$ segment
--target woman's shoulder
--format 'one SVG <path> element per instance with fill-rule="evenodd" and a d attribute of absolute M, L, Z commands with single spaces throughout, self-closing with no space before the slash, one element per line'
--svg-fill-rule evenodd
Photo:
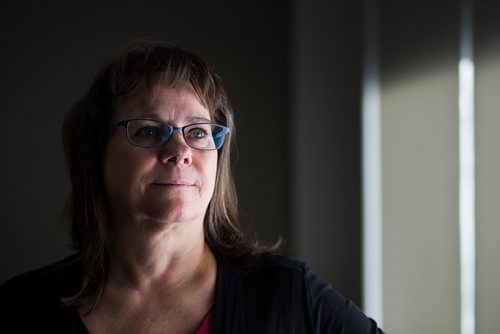
<path fill-rule="evenodd" d="M 234 262 L 229 262 L 225 261 L 225 264 L 229 266 L 231 270 L 236 271 L 239 276 L 243 278 L 247 277 L 249 278 L 261 276 L 263 275 L 269 277 L 269 275 L 276 275 L 290 278 L 291 277 L 306 277 L 311 270 L 305 262 L 301 261 L 287 255 L 270 252 L 265 252 L 254 255 L 247 256 L 236 263 Z"/>
<path fill-rule="evenodd" d="M 237 263 L 223 259 L 218 262 L 219 270 L 218 277 L 224 286 L 232 286 L 237 289 L 239 295 L 248 295 L 244 298 L 248 300 L 255 298 L 264 299 L 268 298 L 271 300 L 275 298 L 286 300 L 290 298 L 297 299 L 302 299 L 306 304 L 319 293 L 326 289 L 331 290 L 331 286 L 321 281 L 305 262 L 296 259 L 290 256 L 268 252 L 241 258 Z"/>
<path fill-rule="evenodd" d="M 289 256 L 273 252 L 268 251 L 250 254 L 246 254 L 238 257 L 228 257 L 214 250 L 218 266 L 218 275 L 224 276 L 221 278 L 244 280 L 248 280 L 257 279 L 261 276 L 266 276 L 270 279 L 270 275 L 287 276 L 285 277 L 295 276 L 300 277 L 308 268 L 306 264 Z"/>
<path fill-rule="evenodd" d="M 62 305 L 61 297 L 66 297 L 75 294 L 81 283 L 83 271 L 79 255 L 73 255 L 53 264 L 15 276 L 4 283 L 0 287 L 0 322 L 6 327 L 17 333 L 31 333 L 35 332 L 52 333 L 68 332 L 66 329 L 71 327 L 77 313 Z"/>
<path fill-rule="evenodd" d="M 37 296 L 55 295 L 56 298 L 63 296 L 72 294 L 81 282 L 83 270 L 79 254 L 74 254 L 52 264 L 30 271 L 23 273 L 12 278 L 0 285 L 0 294 L 2 302 L 7 301 L 18 301 L 35 300 Z"/>
<path fill-rule="evenodd" d="M 366 317 L 360 309 L 330 285 L 319 278 L 313 270 L 306 263 L 287 256 L 270 253 L 264 253 L 247 260 L 242 264 L 223 269 L 224 273 L 224 295 L 234 295 L 238 302 L 243 302 L 247 313 L 258 319 L 265 319 L 268 313 L 272 315 L 272 320 L 281 319 L 295 319 L 294 326 L 298 326 L 307 332 L 313 328 L 323 332 L 336 333 L 348 328 L 347 332 L 360 333 L 377 333 L 377 327 L 374 321 Z"/>

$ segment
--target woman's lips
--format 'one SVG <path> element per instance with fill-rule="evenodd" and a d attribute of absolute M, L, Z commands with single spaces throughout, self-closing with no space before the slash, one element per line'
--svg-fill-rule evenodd
<path fill-rule="evenodd" d="M 152 185 L 157 186 L 162 186 L 181 187 L 190 187 L 194 186 L 194 183 L 190 181 L 182 180 L 163 180 L 159 181 L 156 181 L 152 183 Z"/>

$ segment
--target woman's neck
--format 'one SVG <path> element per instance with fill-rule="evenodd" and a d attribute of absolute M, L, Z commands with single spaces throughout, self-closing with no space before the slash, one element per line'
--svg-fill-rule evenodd
<path fill-rule="evenodd" d="M 213 254 L 204 241 L 203 222 L 192 221 L 188 222 L 161 224 L 128 224 L 128 228 L 123 228 L 113 233 L 111 264 L 108 280 L 114 284 L 119 284 L 135 290 L 147 290 L 159 286 L 169 289 L 177 289 L 182 286 L 190 283 L 210 268 L 206 266 L 213 262 Z"/>
<path fill-rule="evenodd" d="M 204 241 L 203 226 L 202 222 L 183 222 L 176 225 L 168 225 L 163 228 L 154 228 L 148 232 L 146 228 L 130 229 L 123 229 L 118 233 L 114 233 L 110 270 L 103 292 L 94 310 L 86 315 L 92 304 L 90 299 L 78 308 L 85 326 L 92 332 L 101 333 L 118 333 L 126 331 L 147 332 L 165 331 L 179 333 L 192 333 L 199 325 L 211 307 L 214 299 L 217 265 L 215 256 Z"/>

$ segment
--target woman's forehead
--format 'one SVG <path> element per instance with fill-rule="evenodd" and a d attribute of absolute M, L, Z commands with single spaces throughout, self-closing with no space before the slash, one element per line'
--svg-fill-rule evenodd
<path fill-rule="evenodd" d="M 207 108 L 196 92 L 190 84 L 184 85 L 179 87 L 165 84 L 158 84 L 147 90 L 144 85 L 127 96 L 119 97 L 116 104 L 115 113 L 117 118 L 130 117 L 143 117 L 147 118 L 159 115 L 166 112 L 173 113 L 178 117 L 208 119 L 212 119 L 212 114 Z"/>

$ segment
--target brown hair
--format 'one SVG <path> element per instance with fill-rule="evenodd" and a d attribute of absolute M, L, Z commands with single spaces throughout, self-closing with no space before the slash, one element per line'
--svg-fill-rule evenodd
<path fill-rule="evenodd" d="M 103 175 L 103 155 L 109 132 L 111 119 L 117 99 L 131 95 L 145 87 L 147 93 L 151 93 L 154 87 L 161 82 L 173 87 L 189 84 L 194 88 L 200 100 L 209 111 L 214 121 L 231 128 L 231 133 L 223 146 L 219 151 L 215 190 L 205 216 L 204 224 L 205 240 L 210 247 L 224 257 L 236 260 L 263 251 L 258 245 L 247 240 L 238 225 L 237 212 L 237 199 L 230 164 L 230 153 L 235 131 L 232 111 L 220 77 L 210 69 L 200 57 L 179 48 L 164 43 L 140 40 L 133 42 L 117 57 L 101 70 L 94 80 L 89 90 L 67 113 L 63 126 L 63 143 L 72 186 L 71 207 L 73 245 L 81 254 L 85 275 L 81 289 L 75 296 L 64 299 L 65 305 L 80 305 L 86 298 L 95 297 L 94 307 L 102 292 L 109 269 L 110 259 L 110 243 L 109 220 L 111 215 L 106 196 Z"/>

